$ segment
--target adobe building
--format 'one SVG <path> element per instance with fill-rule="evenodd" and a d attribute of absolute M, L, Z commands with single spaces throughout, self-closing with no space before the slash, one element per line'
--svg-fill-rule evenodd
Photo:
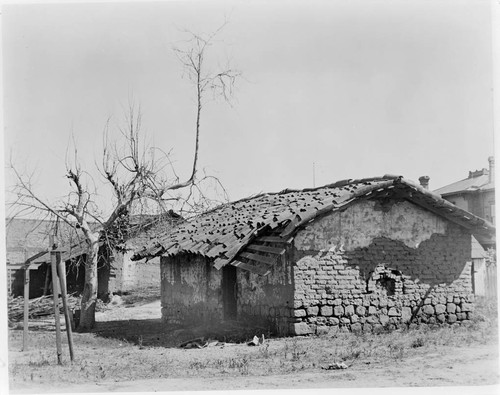
<path fill-rule="evenodd" d="M 459 207 L 476 215 L 485 219 L 495 225 L 495 169 L 494 156 L 488 158 L 489 165 L 488 169 L 484 168 L 480 170 L 469 171 L 468 177 L 435 190 L 435 193 Z M 473 271 L 473 289 L 475 295 L 488 297 L 497 298 L 497 268 L 495 254 L 492 250 L 496 248 L 496 239 L 493 235 L 489 237 L 478 237 L 479 245 L 475 239 L 472 240 L 473 248 L 472 253 Z M 428 184 L 429 178 L 424 181 Z M 420 182 L 426 177 L 421 177 Z"/>
<path fill-rule="evenodd" d="M 187 326 L 215 326 L 226 320 L 236 320 L 248 326 L 266 327 L 277 335 L 323 334 L 343 328 L 354 331 L 371 331 L 381 327 L 396 328 L 414 324 L 458 323 L 471 319 L 474 298 L 471 281 L 471 235 L 490 236 L 496 231 L 491 223 L 463 210 L 416 184 L 399 176 L 386 176 L 377 178 L 341 181 L 324 187 L 260 195 L 224 205 L 177 226 L 171 231 L 156 235 L 158 240 L 136 252 L 134 259 L 161 256 L 162 321 Z"/>

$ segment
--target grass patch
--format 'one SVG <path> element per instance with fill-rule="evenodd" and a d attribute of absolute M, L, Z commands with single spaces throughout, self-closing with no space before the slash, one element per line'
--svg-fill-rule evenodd
<path fill-rule="evenodd" d="M 475 318 L 467 325 L 432 328 L 423 326 L 417 329 L 392 331 L 375 334 L 340 332 L 333 336 L 267 339 L 262 346 L 250 347 L 245 344 L 218 346 L 189 350 L 145 345 L 141 338 L 135 343 L 115 338 L 105 338 L 92 334 L 74 333 L 75 353 L 75 362 L 69 363 L 66 340 L 63 333 L 63 366 L 57 365 L 55 346 L 55 334 L 51 332 L 30 332 L 29 351 L 22 353 L 22 330 L 9 331 L 9 370 L 12 387 L 21 382 L 46 383 L 73 383 L 96 382 L 110 380 L 123 381 L 143 379 L 174 377 L 262 376 L 303 372 L 319 372 L 322 366 L 343 362 L 350 368 L 349 372 L 330 372 L 340 379 L 359 367 L 369 365 L 398 367 L 408 359 L 433 353 L 449 354 L 451 350 L 488 344 L 496 347 L 497 334 L 496 303 L 479 303 Z"/>

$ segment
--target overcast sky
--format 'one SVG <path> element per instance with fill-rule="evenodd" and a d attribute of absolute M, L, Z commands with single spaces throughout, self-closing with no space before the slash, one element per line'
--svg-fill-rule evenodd
<path fill-rule="evenodd" d="M 391 173 L 415 180 L 422 175 L 430 175 L 431 190 L 466 177 L 469 171 L 488 166 L 488 156 L 493 155 L 493 82 L 490 1 L 388 1 L 327 1 L 289 2 L 186 2 L 5 5 L 2 12 L 5 150 L 19 166 L 37 170 L 37 190 L 49 198 L 65 194 L 64 163 L 65 152 L 72 132 L 87 166 L 92 166 L 101 146 L 103 128 L 108 117 L 118 124 L 131 94 L 142 105 L 144 129 L 157 146 L 173 153 L 180 175 L 187 175 L 191 165 L 196 107 L 194 91 L 171 47 L 186 38 L 183 28 L 202 33 L 216 30 L 227 16 L 229 23 L 221 33 L 211 61 L 228 58 L 243 73 L 232 106 L 219 102 L 206 105 L 202 120 L 200 166 L 219 177 L 233 200 L 257 193 L 313 186 L 313 162 L 316 186 L 347 178 L 363 178 Z"/>

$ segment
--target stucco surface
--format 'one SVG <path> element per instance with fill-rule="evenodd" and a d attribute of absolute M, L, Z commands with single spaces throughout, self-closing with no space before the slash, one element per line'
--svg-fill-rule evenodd
<path fill-rule="evenodd" d="M 162 290 L 161 288 L 162 320 L 172 323 L 210 322 L 220 319 L 222 315 L 221 292 L 221 272 L 212 267 L 212 262 L 205 258 L 191 254 L 183 254 L 174 257 L 162 258 L 161 265 Z"/>
<path fill-rule="evenodd" d="M 238 270 L 238 314 L 241 319 L 250 322 L 259 322 L 266 326 L 270 326 L 274 330 L 280 333 L 288 333 L 288 318 L 290 315 L 290 308 L 293 307 L 293 296 L 294 286 L 292 262 L 286 254 L 280 259 L 267 276 L 263 276 L 241 270 Z"/>
<path fill-rule="evenodd" d="M 403 242 L 407 247 L 415 248 L 423 241 L 428 239 L 434 234 L 445 234 L 447 227 L 447 221 L 407 201 L 402 201 L 385 204 L 371 200 L 364 200 L 347 207 L 345 211 L 332 213 L 315 221 L 298 233 L 295 239 L 295 245 L 298 250 L 327 250 L 335 246 L 342 246 L 346 251 L 370 245 L 374 237 L 386 237 Z"/>

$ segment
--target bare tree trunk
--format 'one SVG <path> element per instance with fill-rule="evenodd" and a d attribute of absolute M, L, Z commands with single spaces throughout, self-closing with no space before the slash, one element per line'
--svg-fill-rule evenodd
<path fill-rule="evenodd" d="M 80 322 L 78 327 L 78 331 L 83 332 L 91 330 L 95 323 L 95 311 L 97 299 L 98 287 L 98 273 L 97 269 L 98 265 L 98 256 L 99 244 L 97 239 L 92 241 L 91 245 L 85 266 L 85 282 L 84 289 L 82 294 Z"/>

